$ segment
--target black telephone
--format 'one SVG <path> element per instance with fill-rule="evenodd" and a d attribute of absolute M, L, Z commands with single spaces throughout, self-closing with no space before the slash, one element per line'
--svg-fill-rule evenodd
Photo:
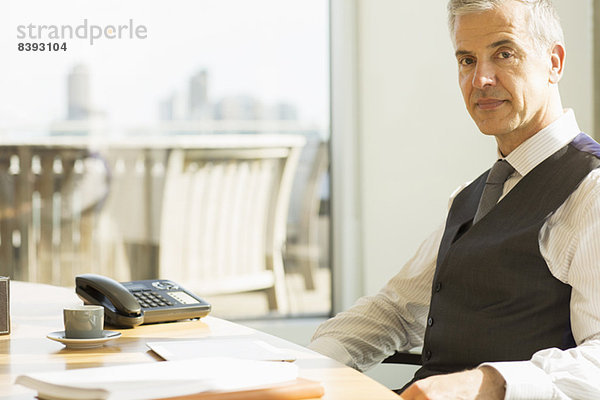
<path fill-rule="evenodd" d="M 102 305 L 105 309 L 105 322 L 116 327 L 133 327 L 143 324 L 173 321 L 194 318 L 200 318 L 205 316 L 211 311 L 211 305 L 202 299 L 173 282 L 168 280 L 145 280 L 120 283 L 110 278 L 95 274 L 84 274 L 76 276 L 76 293 L 87 304 Z"/>

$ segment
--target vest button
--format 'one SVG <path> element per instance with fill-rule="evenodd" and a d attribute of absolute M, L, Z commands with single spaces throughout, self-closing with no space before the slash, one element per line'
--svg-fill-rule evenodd
<path fill-rule="evenodd" d="M 430 350 L 427 350 L 425 353 L 425 358 L 426 360 L 430 360 L 432 356 L 432 354 Z"/>
<path fill-rule="evenodd" d="M 442 286 L 441 282 L 437 282 L 435 286 L 435 292 L 439 292 L 440 291 Z"/>
<path fill-rule="evenodd" d="M 427 321 L 428 326 L 432 326 L 433 324 L 433 318 L 431 317 L 429 317 Z"/>

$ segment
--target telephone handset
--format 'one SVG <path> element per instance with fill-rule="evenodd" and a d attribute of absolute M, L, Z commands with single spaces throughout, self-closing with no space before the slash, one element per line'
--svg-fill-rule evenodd
<path fill-rule="evenodd" d="M 145 280 L 120 283 L 110 278 L 95 274 L 84 274 L 76 277 L 76 293 L 83 299 L 86 304 L 96 304 L 105 307 L 105 322 L 110 325 L 121 327 L 133 327 L 143 324 L 173 321 L 185 319 L 205 317 L 210 311 L 211 307 L 207 302 L 169 280 Z"/>

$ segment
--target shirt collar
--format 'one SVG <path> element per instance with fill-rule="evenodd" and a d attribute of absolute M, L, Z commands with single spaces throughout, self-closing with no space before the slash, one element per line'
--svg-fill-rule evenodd
<path fill-rule="evenodd" d="M 544 160 L 569 143 L 581 132 L 576 121 L 574 113 L 572 109 L 566 109 L 562 116 L 524 142 L 515 149 L 505 158 L 515 169 L 522 177 L 528 173 Z M 499 158 L 503 158 L 498 149 Z"/>

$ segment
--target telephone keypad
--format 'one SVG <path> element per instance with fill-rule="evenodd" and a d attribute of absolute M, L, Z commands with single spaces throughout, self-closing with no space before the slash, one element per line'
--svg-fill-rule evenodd
<path fill-rule="evenodd" d="M 174 303 L 164 298 L 161 294 L 150 291 L 136 291 L 132 293 L 136 298 L 140 304 L 141 308 L 150 308 L 161 307 L 172 306 Z"/>

